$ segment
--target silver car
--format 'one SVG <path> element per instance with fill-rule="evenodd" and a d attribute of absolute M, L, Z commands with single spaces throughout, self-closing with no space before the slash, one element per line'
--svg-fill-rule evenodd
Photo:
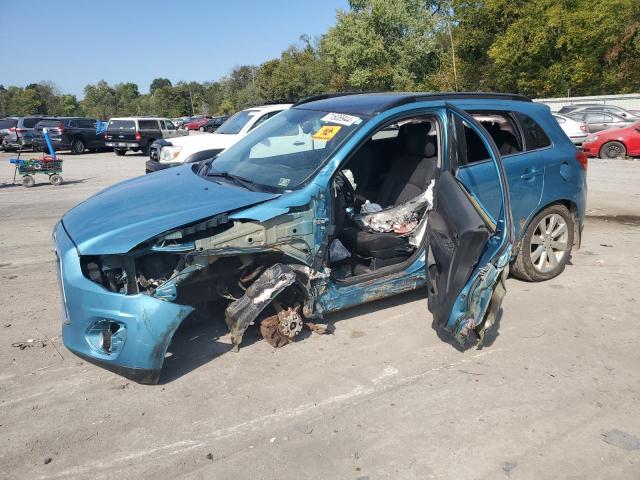
<path fill-rule="evenodd" d="M 608 112 L 586 111 L 571 113 L 567 115 L 567 116 L 577 121 L 586 123 L 589 133 L 594 133 L 599 131 L 625 127 L 630 125 L 636 121 L 636 120 L 626 118 L 616 114 Z"/>
<path fill-rule="evenodd" d="M 34 134 L 34 128 L 37 123 L 46 117 L 40 116 L 28 116 L 26 117 L 8 117 L 0 120 L 0 144 L 5 149 L 16 149 L 31 148 L 32 141 Z"/>
<path fill-rule="evenodd" d="M 553 116 L 567 136 L 569 137 L 574 144 L 581 145 L 588 136 L 588 127 L 586 123 L 561 114 L 553 113 Z"/>

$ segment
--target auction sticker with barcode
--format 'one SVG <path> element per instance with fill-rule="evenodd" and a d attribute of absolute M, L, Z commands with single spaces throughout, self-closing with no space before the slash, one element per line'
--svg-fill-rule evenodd
<path fill-rule="evenodd" d="M 338 113 L 330 113 L 321 119 L 323 122 L 330 123 L 336 123 L 341 125 L 350 126 L 354 124 L 358 124 L 362 121 L 359 117 L 346 114 Z"/>

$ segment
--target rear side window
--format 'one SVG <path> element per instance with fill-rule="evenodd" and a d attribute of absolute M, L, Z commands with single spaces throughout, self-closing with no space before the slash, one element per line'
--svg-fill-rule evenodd
<path fill-rule="evenodd" d="M 545 132 L 539 124 L 529 116 L 522 113 L 516 112 L 516 114 L 521 125 L 525 138 L 527 151 L 535 150 L 545 148 L 551 146 L 551 141 Z"/>
<path fill-rule="evenodd" d="M 107 130 L 126 131 L 131 131 L 135 130 L 135 122 L 132 120 L 110 120 Z"/>
<path fill-rule="evenodd" d="M 39 117 L 28 117 L 30 118 L 25 118 L 23 121 L 24 128 L 32 128 L 41 120 L 43 120 Z"/>
<path fill-rule="evenodd" d="M 90 129 L 96 128 L 95 127 L 95 121 L 94 121 L 90 119 L 80 119 L 76 121 L 79 128 Z"/>
<path fill-rule="evenodd" d="M 0 119 L 0 129 L 4 129 L 11 128 L 15 127 L 17 124 L 17 119 Z"/>
<path fill-rule="evenodd" d="M 158 130 L 159 128 L 158 122 L 155 120 L 138 120 L 139 129 L 142 130 Z"/>

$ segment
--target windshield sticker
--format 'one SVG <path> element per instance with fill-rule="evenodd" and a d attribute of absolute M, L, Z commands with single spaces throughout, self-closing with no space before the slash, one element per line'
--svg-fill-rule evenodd
<path fill-rule="evenodd" d="M 326 126 L 322 126 L 312 137 L 314 140 L 321 140 L 328 141 L 332 139 L 340 130 L 342 126 L 334 125 L 330 125 Z"/>
<path fill-rule="evenodd" d="M 278 186 L 285 187 L 287 187 L 289 184 L 291 180 L 292 179 L 286 178 L 280 178 L 279 183 L 278 181 Z"/>
<path fill-rule="evenodd" d="M 327 123 L 336 123 L 342 125 L 349 126 L 360 123 L 361 119 L 358 117 L 346 114 L 336 113 L 330 113 L 321 119 L 321 120 Z"/>

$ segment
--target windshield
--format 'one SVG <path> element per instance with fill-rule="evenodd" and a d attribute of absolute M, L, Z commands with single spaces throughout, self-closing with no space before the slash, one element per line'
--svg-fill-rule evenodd
<path fill-rule="evenodd" d="M 362 122 L 362 118 L 349 115 L 307 110 L 291 109 L 278 114 L 218 156 L 209 166 L 201 171 L 203 175 L 216 176 L 223 174 L 240 178 L 245 182 L 272 189 L 283 190 L 295 189 L 303 183 L 326 161 L 342 142 L 352 134 Z"/>
<path fill-rule="evenodd" d="M 221 126 L 216 132 L 218 134 L 236 134 L 240 132 L 240 131 L 258 111 L 256 110 L 245 110 L 239 112 L 235 114 L 226 121 Z"/>

